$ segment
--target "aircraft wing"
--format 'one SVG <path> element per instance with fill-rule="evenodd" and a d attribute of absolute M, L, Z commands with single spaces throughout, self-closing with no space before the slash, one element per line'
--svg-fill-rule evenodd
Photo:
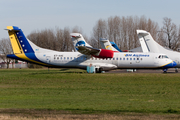
<path fill-rule="evenodd" d="M 113 58 L 114 54 L 115 53 L 111 50 L 102 49 L 98 49 L 86 46 L 77 46 L 78 50 L 78 52 L 79 52 L 86 55 L 91 55 L 95 57 L 102 58 Z"/>
<path fill-rule="evenodd" d="M 100 51 L 100 49 L 98 49 L 86 46 L 77 46 L 79 52 L 86 55 L 95 55 L 99 53 Z"/>

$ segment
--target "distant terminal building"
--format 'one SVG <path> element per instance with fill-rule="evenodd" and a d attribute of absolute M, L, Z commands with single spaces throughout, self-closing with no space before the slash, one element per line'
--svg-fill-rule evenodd
<path fill-rule="evenodd" d="M 9 68 L 28 68 L 28 66 L 27 62 L 25 62 L 17 60 L 11 60 L 9 64 Z M 0 54 L 0 69 L 4 69 L 7 68 L 7 63 L 2 59 L 6 59 L 6 56 L 4 54 Z"/>

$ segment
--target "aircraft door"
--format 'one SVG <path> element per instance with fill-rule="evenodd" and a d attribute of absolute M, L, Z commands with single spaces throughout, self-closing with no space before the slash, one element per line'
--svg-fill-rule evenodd
<path fill-rule="evenodd" d="M 178 65 L 179 63 L 179 58 L 175 58 L 175 61 Z"/>
<path fill-rule="evenodd" d="M 49 63 L 51 62 L 51 57 L 50 56 L 46 56 L 46 62 Z"/>
<path fill-rule="evenodd" d="M 136 63 L 140 63 L 140 58 L 138 56 L 136 59 Z"/>

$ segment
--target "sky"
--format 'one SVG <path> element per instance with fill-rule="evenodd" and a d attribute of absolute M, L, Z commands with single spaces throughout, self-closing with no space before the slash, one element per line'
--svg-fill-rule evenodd
<path fill-rule="evenodd" d="M 171 18 L 173 23 L 180 26 L 180 0 L 0 0 L 0 40 L 3 38 L 8 38 L 8 33 L 3 29 L 6 29 L 6 26 L 17 26 L 23 30 L 25 36 L 29 35 L 32 31 L 37 30 L 42 30 L 48 28 L 53 29 L 56 27 L 63 29 L 66 27 L 72 28 L 76 26 L 80 27 L 85 35 L 90 36 L 92 33 L 93 28 L 98 20 L 101 19 L 107 20 L 110 17 L 117 16 L 121 17 L 122 16 L 136 16 L 140 17 L 143 15 L 162 25 L 163 19 L 165 17 Z"/>

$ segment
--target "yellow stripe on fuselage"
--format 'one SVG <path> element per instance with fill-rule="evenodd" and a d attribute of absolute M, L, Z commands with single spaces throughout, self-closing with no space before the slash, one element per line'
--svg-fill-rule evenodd
<path fill-rule="evenodd" d="M 30 59 L 23 53 L 24 54 L 15 54 L 17 57 L 25 60 L 28 61 L 39 64 L 47 66 L 52 66 L 41 62 L 40 62 Z"/>
<path fill-rule="evenodd" d="M 173 62 L 173 61 L 166 64 L 161 66 L 162 67 L 163 67 Z"/>

